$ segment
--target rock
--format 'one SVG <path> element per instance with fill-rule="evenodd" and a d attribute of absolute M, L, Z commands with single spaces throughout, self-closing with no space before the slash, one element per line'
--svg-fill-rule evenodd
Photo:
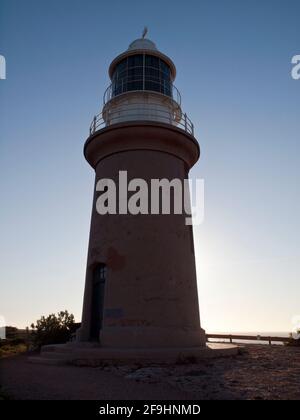
<path fill-rule="evenodd" d="M 162 368 L 158 368 L 149 367 L 145 368 L 142 368 L 135 371 L 127 375 L 126 376 L 127 379 L 136 380 L 134 381 L 143 382 L 154 383 L 161 382 L 162 378 L 163 377 L 167 376 L 167 374 L 166 369 Z"/>
<path fill-rule="evenodd" d="M 184 375 L 189 376 L 201 376 L 209 374 L 206 371 L 202 370 L 193 370 L 191 371 L 186 372 L 186 374 Z"/>

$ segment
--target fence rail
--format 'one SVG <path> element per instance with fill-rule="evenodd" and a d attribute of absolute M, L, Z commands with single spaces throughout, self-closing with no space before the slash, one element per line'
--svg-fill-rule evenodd
<path fill-rule="evenodd" d="M 144 105 L 139 103 L 121 106 L 115 109 L 109 109 L 95 116 L 90 126 L 89 132 L 91 136 L 97 131 L 105 127 L 122 122 L 149 121 L 166 123 L 180 128 L 190 135 L 194 135 L 194 125 L 187 115 L 180 112 L 160 108 L 155 104 L 150 104 L 148 103 Z"/>
<path fill-rule="evenodd" d="M 287 343 L 291 342 L 291 338 L 289 337 L 268 336 L 252 335 L 239 335 L 231 334 L 233 335 L 219 334 L 208 334 L 206 335 L 207 341 L 210 339 L 219 340 L 224 339 L 229 340 L 230 344 L 231 343 L 235 340 L 240 341 L 246 340 L 244 341 L 265 341 L 269 343 L 269 345 L 272 345 L 272 342 L 276 342 Z"/>

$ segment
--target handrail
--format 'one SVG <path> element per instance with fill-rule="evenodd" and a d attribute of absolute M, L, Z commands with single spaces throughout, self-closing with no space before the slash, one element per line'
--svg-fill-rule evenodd
<path fill-rule="evenodd" d="M 172 82 L 165 83 L 165 79 L 163 83 L 160 81 L 154 80 L 144 76 L 140 78 L 135 79 L 131 79 L 130 77 L 123 78 L 119 81 L 113 81 L 108 87 L 105 91 L 103 97 L 103 103 L 104 105 L 112 99 L 122 94 L 130 92 L 152 92 L 166 96 L 169 98 L 171 98 L 181 106 L 181 95 L 179 91 L 176 87 Z M 142 89 L 128 89 L 128 85 L 136 83 L 142 83 Z M 147 84 L 153 84 L 157 85 L 157 90 L 148 89 L 146 88 Z"/>
<path fill-rule="evenodd" d="M 278 342 L 287 343 L 291 341 L 291 337 L 266 336 L 256 335 L 248 335 L 228 334 L 206 334 L 207 341 L 209 339 L 218 339 L 216 340 L 224 339 L 229 340 L 230 344 L 231 343 L 235 340 L 242 341 L 244 340 L 249 341 L 267 341 L 271 346 L 272 342 Z"/>
<path fill-rule="evenodd" d="M 95 116 L 94 117 L 90 126 L 90 135 L 93 135 L 97 131 L 105 127 L 122 122 L 129 122 L 145 120 L 146 121 L 161 122 L 175 126 L 180 128 L 190 135 L 194 135 L 194 125 L 187 115 L 187 114 L 157 107 L 157 104 L 150 104 L 148 103 L 144 105 L 140 103 L 133 103 L 123 107 L 119 107 L 116 109 L 107 109 Z"/>

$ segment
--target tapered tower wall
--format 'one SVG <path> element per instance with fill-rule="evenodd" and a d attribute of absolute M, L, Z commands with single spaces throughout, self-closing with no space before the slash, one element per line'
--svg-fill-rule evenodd
<path fill-rule="evenodd" d="M 200 326 L 194 248 L 192 227 L 185 224 L 186 214 L 154 215 L 99 215 L 96 210 L 96 200 L 99 194 L 95 192 L 91 224 L 82 328 L 79 335 L 82 341 L 90 340 L 92 289 L 94 267 L 101 263 L 106 263 L 108 270 L 105 293 L 103 324 L 100 334 L 100 344 L 105 347 L 143 347 L 147 348 L 172 347 L 191 347 L 205 344 L 205 335 Z M 158 123 L 151 123 L 145 122 L 121 124 L 108 128 L 97 134 L 86 143 L 85 156 L 96 171 L 96 181 L 106 178 L 113 179 L 118 186 L 119 171 L 128 171 L 128 181 L 134 178 L 142 178 L 150 185 L 152 179 L 187 179 L 189 170 L 199 157 L 199 146 L 195 139 L 177 128 Z"/>

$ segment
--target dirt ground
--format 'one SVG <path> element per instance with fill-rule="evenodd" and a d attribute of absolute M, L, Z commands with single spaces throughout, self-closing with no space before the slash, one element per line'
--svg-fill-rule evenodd
<path fill-rule="evenodd" d="M 300 399 L 300 348 L 290 348 L 282 346 L 252 345 L 246 345 L 240 355 L 235 357 L 214 359 L 195 364 L 179 365 L 163 367 L 154 365 L 143 367 L 139 365 L 90 367 L 38 365 L 28 363 L 26 355 L 0 360 L 0 383 L 6 393 L 15 399 L 19 399 L 106 400 L 121 399 L 125 400 L 136 399 L 146 400 L 187 399 L 199 400 L 208 399 L 212 400 L 225 399 Z"/>

